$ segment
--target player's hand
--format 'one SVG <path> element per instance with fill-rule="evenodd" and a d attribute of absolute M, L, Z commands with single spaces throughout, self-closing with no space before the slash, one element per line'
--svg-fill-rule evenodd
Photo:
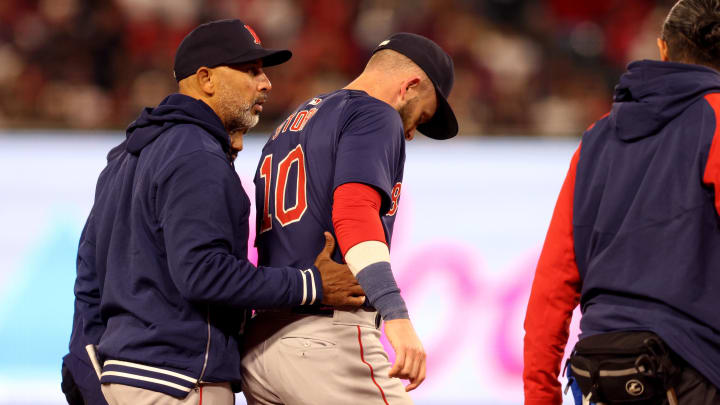
<path fill-rule="evenodd" d="M 326 240 L 324 248 L 317 257 L 314 264 L 318 269 L 321 275 L 323 292 L 322 304 L 338 308 L 356 308 L 362 306 L 365 300 L 364 291 L 355 278 L 347 265 L 338 263 L 331 259 L 331 255 L 335 247 L 335 241 L 333 237 L 329 232 L 325 232 L 324 235 Z"/>
<path fill-rule="evenodd" d="M 426 354 L 422 345 L 409 319 L 395 319 L 384 322 L 385 328 L 385 333 L 394 350 L 396 355 L 395 362 L 389 373 L 389 377 L 396 377 L 409 380 L 410 384 L 405 387 L 406 391 L 410 391 L 416 388 L 424 381 L 426 374 Z"/>

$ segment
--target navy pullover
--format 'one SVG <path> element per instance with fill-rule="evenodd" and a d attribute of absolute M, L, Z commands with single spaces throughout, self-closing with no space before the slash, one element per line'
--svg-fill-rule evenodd
<path fill-rule="evenodd" d="M 715 385 L 720 387 L 720 200 L 720 120 L 720 73 L 702 66 L 667 62 L 642 61 L 632 63 L 616 88 L 611 112 L 586 131 L 560 195 L 536 273 L 525 325 L 525 381 L 526 403 L 556 403 L 560 395 L 557 379 L 562 352 L 567 340 L 567 323 L 574 307 L 579 303 L 582 311 L 581 338 L 604 332 L 642 330 L 655 332 L 679 355 Z"/>
<path fill-rule="evenodd" d="M 231 162 L 229 138 L 218 116 L 204 102 L 175 93 L 168 97 L 155 109 L 147 108 L 127 130 L 127 140 L 109 152 L 107 165 L 100 175 L 96 188 L 95 201 L 80 240 L 77 264 L 75 319 L 70 346 L 72 354 L 86 359 L 84 344 L 98 344 L 103 366 L 102 382 L 125 384 L 183 397 L 200 381 L 238 383 L 240 379 L 240 357 L 238 342 L 247 308 L 287 307 L 320 302 L 322 293 L 319 274 L 315 268 L 304 270 L 290 267 L 255 268 L 247 259 L 249 200 Z"/>

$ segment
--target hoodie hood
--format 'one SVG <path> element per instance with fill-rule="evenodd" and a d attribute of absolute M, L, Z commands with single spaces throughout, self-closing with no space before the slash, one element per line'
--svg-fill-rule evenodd
<path fill-rule="evenodd" d="M 617 136 L 625 142 L 657 134 L 661 128 L 677 116 L 700 97 L 711 92 L 720 91 L 720 73 L 705 66 L 680 63 L 644 60 L 634 62 L 628 65 L 628 71 L 621 76 L 619 84 L 615 87 L 614 100 L 609 118 Z"/>
<path fill-rule="evenodd" d="M 132 154 L 139 154 L 142 149 L 151 143 L 164 132 L 174 126 L 182 124 L 193 124 L 199 126 L 208 132 L 219 141 L 223 149 L 227 154 L 230 150 L 230 139 L 221 120 L 213 110 L 204 102 L 182 94 L 172 94 L 167 97 L 155 108 L 145 108 L 140 115 L 126 130 L 126 150 Z"/>

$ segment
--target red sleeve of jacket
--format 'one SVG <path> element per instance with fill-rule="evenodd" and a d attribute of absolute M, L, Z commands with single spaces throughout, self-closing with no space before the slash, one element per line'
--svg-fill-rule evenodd
<path fill-rule="evenodd" d="M 715 113 L 715 128 L 712 142 L 703 176 L 703 182 L 713 187 L 715 191 L 715 207 L 720 216 L 720 93 L 715 93 L 704 96 Z"/>
<path fill-rule="evenodd" d="M 338 244 L 344 257 L 348 250 L 360 242 L 369 241 L 378 241 L 386 243 L 384 231 L 380 217 L 381 196 L 378 191 L 367 185 L 359 183 L 345 183 L 335 189 L 333 199 L 332 218 Z"/>
<path fill-rule="evenodd" d="M 569 326 L 573 310 L 579 303 L 580 279 L 575 259 L 572 222 L 573 218 L 573 199 L 577 164 L 580 152 L 579 146 L 572 159 L 570 168 L 560 193 L 537 267 L 529 301 L 524 326 L 525 330 L 524 347 L 524 367 L 523 376 L 525 399 L 525 405 L 560 405 L 562 401 L 561 387 L 558 378 L 560 371 L 560 366 L 569 334 Z"/>

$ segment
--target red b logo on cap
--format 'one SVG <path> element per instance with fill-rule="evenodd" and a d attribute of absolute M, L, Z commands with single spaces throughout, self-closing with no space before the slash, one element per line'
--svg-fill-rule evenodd
<path fill-rule="evenodd" d="M 258 36 L 255 32 L 250 26 L 246 24 L 244 26 L 252 36 L 254 38 L 254 42 L 259 45 L 261 45 L 261 42 Z"/>

